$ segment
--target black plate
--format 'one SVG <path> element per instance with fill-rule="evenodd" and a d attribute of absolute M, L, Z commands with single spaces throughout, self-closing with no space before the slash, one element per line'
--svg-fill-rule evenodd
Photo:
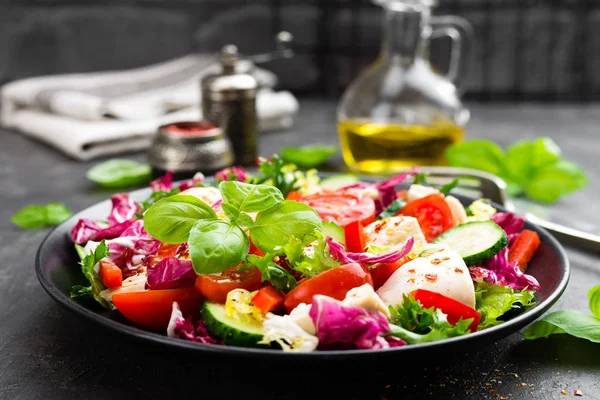
<path fill-rule="evenodd" d="M 259 349 L 201 344 L 168 337 L 164 334 L 147 331 L 124 319 L 118 311 L 109 311 L 97 306 L 93 303 L 81 303 L 70 298 L 69 293 L 73 285 L 86 283 L 78 265 L 79 260 L 69 236 L 70 231 L 79 218 L 104 219 L 109 214 L 111 207 L 111 200 L 105 200 L 78 213 L 51 231 L 41 244 L 36 256 L 36 273 L 41 284 L 51 297 L 69 310 L 88 320 L 129 336 L 179 349 L 220 356 L 251 357 L 265 357 L 272 361 L 295 361 L 332 360 L 345 361 L 386 356 L 411 357 L 416 356 L 420 357 L 429 352 L 451 352 L 484 346 L 503 338 L 532 322 L 549 309 L 565 291 L 571 269 L 562 245 L 543 229 L 527 222 L 525 227 L 539 233 L 541 245 L 526 271 L 535 277 L 543 288 L 537 295 L 539 304 L 527 311 L 497 326 L 466 335 L 436 342 L 377 350 L 359 350 L 319 351 L 308 353 L 292 353 L 269 349 Z M 141 189 L 130 193 L 135 200 L 143 200 L 151 193 L 149 189 Z M 473 199 L 457 195 L 464 204 L 469 204 Z M 496 206 L 500 211 L 503 207 Z"/>

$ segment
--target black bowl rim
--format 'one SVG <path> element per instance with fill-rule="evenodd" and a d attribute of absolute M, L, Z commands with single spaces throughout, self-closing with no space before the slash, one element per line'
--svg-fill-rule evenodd
<path fill-rule="evenodd" d="M 56 287 L 44 270 L 42 262 L 42 253 L 51 237 L 59 230 L 64 230 L 66 225 L 71 225 L 91 208 L 99 205 L 104 202 L 110 202 L 110 199 L 106 199 L 82 210 L 51 230 L 42 241 L 36 253 L 35 262 L 36 274 L 41 285 L 54 300 L 67 309 L 94 323 L 117 332 L 157 344 L 172 346 L 181 350 L 189 350 L 217 354 L 222 356 L 269 357 L 275 360 L 292 357 L 299 361 L 318 358 L 333 359 L 342 359 L 396 353 L 408 356 L 424 350 L 431 351 L 442 351 L 448 347 L 457 344 L 464 344 L 469 341 L 475 342 L 488 336 L 496 336 L 499 340 L 520 329 L 538 318 L 552 307 L 563 294 L 569 281 L 571 268 L 565 250 L 559 242 L 543 228 L 529 222 L 525 224 L 532 226 L 538 232 L 542 243 L 547 243 L 556 254 L 563 269 L 563 275 L 557 287 L 546 299 L 530 309 L 499 325 L 462 336 L 431 342 L 383 349 L 365 350 L 321 350 L 313 352 L 287 352 L 277 349 L 265 349 L 206 344 L 171 338 L 163 334 L 124 324 L 110 318 L 97 314 L 71 298 Z M 149 187 L 127 192 L 133 196 L 142 194 L 146 192 L 150 193 Z M 502 205 L 494 204 L 496 208 L 503 210 Z M 456 196 L 468 199 L 475 200 L 467 196 Z M 367 181 L 374 178 L 360 177 Z"/>

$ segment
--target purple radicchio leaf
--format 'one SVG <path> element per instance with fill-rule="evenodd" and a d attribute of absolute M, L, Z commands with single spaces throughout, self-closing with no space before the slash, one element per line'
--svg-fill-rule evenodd
<path fill-rule="evenodd" d="M 223 343 L 210 337 L 203 323 L 200 319 L 194 323 L 191 317 L 184 318 L 178 304 L 174 301 L 171 317 L 167 329 L 167 335 L 171 338 L 177 338 L 190 341 L 207 344 L 223 344 Z"/>
<path fill-rule="evenodd" d="M 532 276 L 523 273 L 519 268 L 518 263 L 509 264 L 508 259 L 508 249 L 506 247 L 496 255 L 479 266 L 470 267 L 470 273 L 473 280 L 477 282 L 486 281 L 492 284 L 506 286 L 516 290 L 521 290 L 527 288 L 530 290 L 536 289 L 541 291 L 541 286 L 537 280 Z"/>
<path fill-rule="evenodd" d="M 146 257 L 150 255 L 155 255 L 160 246 L 160 242 L 148 234 L 143 225 L 143 220 L 137 220 L 117 238 L 111 239 L 108 245 L 110 253 L 109 259 L 122 269 L 134 270 L 139 268 Z"/>
<path fill-rule="evenodd" d="M 109 240 L 118 237 L 133 224 L 132 220 L 106 227 L 101 226 L 98 222 L 90 219 L 81 218 L 78 222 L 72 229 L 70 234 L 72 242 L 79 244 L 86 244 L 89 240 L 96 241 L 100 241 L 104 239 Z"/>
<path fill-rule="evenodd" d="M 180 183 L 179 187 L 178 187 L 180 191 L 182 191 L 195 187 L 204 183 L 205 179 L 205 177 L 203 173 L 199 172 L 197 172 L 192 178 L 191 180 L 187 180 Z"/>
<path fill-rule="evenodd" d="M 248 178 L 248 174 L 244 168 L 240 166 L 234 166 L 232 167 L 226 168 L 219 171 L 215 174 L 215 179 L 217 183 L 224 181 L 233 181 L 246 182 Z"/>
<path fill-rule="evenodd" d="M 395 339 L 388 341 L 385 336 L 389 331 L 388 321 L 384 314 L 378 311 L 374 312 L 358 307 L 344 305 L 341 301 L 322 295 L 314 295 L 309 314 L 315 326 L 315 334 L 319 340 L 319 347 L 324 348 L 380 349 L 400 346 L 406 344 L 404 341 Z"/>
<path fill-rule="evenodd" d="M 112 205 L 112 209 L 110 214 L 107 219 L 108 223 L 112 226 L 118 224 L 131 220 L 135 218 L 136 214 L 139 210 L 139 207 L 137 203 L 131 199 L 129 195 L 125 193 L 116 194 L 111 197 Z"/>
<path fill-rule="evenodd" d="M 154 180 L 150 183 L 151 188 L 154 192 L 165 191 L 169 191 L 172 189 L 173 175 L 173 171 L 168 170 L 165 175 Z"/>
<path fill-rule="evenodd" d="M 183 288 L 189 288 L 194 287 L 196 276 L 196 274 L 193 269 L 191 260 L 181 260 L 175 257 L 170 257 L 159 261 L 155 266 L 147 268 L 147 289 L 153 290 Z"/>
<path fill-rule="evenodd" d="M 344 263 L 353 263 L 355 262 L 363 264 L 392 263 L 401 259 L 411 252 L 414 242 L 414 238 L 410 237 L 405 243 L 397 246 L 393 249 L 385 253 L 379 254 L 374 254 L 366 252 L 360 253 L 347 252 L 342 244 L 337 242 L 330 237 L 325 238 L 333 258 Z"/>

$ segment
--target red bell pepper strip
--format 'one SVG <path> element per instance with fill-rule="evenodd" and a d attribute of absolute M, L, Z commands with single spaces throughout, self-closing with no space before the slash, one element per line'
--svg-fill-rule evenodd
<path fill-rule="evenodd" d="M 257 293 L 253 296 L 251 300 L 254 305 L 258 308 L 265 313 L 279 310 L 283 307 L 285 298 L 284 294 L 280 292 L 274 287 L 269 285 L 270 286 L 265 286 L 259 289 Z"/>
<path fill-rule="evenodd" d="M 536 252 L 540 244 L 540 240 L 538 234 L 534 231 L 524 229 L 517 237 L 508 250 L 508 260 L 510 264 L 517 262 L 521 271 L 524 272 L 533 256 Z"/>
<path fill-rule="evenodd" d="M 476 332 L 482 315 L 476 310 L 458 301 L 438 293 L 422 289 L 418 289 L 412 292 L 413 297 L 422 304 L 424 308 L 433 308 L 441 310 L 447 317 L 448 322 L 454 325 L 461 319 L 465 320 L 473 318 L 473 320 L 469 327 L 471 332 Z"/>
<path fill-rule="evenodd" d="M 343 227 L 346 247 L 346 250 L 350 252 L 360 253 L 364 252 L 366 244 L 364 230 L 363 226 L 359 220 L 354 221 L 349 223 Z"/>
<path fill-rule="evenodd" d="M 110 261 L 106 260 L 99 260 L 99 276 L 103 284 L 108 288 L 114 288 L 122 286 L 123 277 L 121 269 L 117 265 Z"/>

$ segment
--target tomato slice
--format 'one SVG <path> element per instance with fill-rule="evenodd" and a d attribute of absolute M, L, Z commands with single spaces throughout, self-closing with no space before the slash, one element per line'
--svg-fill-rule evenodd
<path fill-rule="evenodd" d="M 333 221 L 342 227 L 350 223 L 358 220 L 364 227 L 373 221 L 375 217 L 375 203 L 373 199 L 365 196 L 361 196 L 349 193 L 321 193 L 299 198 L 297 201 L 304 203 L 312 207 L 319 215 L 324 220 Z"/>
<path fill-rule="evenodd" d="M 361 286 L 367 283 L 373 286 L 373 281 L 370 274 L 365 267 L 357 263 L 351 263 L 336 267 L 321 273 L 312 278 L 303 281 L 295 288 L 285 295 L 284 305 L 288 313 L 292 311 L 296 306 L 302 303 L 311 304 L 313 296 L 319 294 L 329 296 L 339 300 L 343 300 L 347 292 L 353 288 Z"/>
<path fill-rule="evenodd" d="M 190 315 L 195 316 L 198 314 L 200 305 L 203 299 L 201 294 L 193 288 L 180 288 L 178 289 L 152 290 L 137 292 L 131 292 L 113 293 L 112 298 L 113 302 L 118 311 L 126 318 L 143 327 L 153 330 L 160 330 L 164 331 L 167 327 L 172 311 L 173 302 L 177 302 L 184 316 Z"/>
<path fill-rule="evenodd" d="M 123 279 L 123 274 L 121 269 L 117 265 L 110 261 L 106 260 L 99 260 L 99 276 L 103 284 L 108 288 L 112 288 L 121 287 Z"/>
<path fill-rule="evenodd" d="M 411 259 L 407 257 L 403 257 L 403 258 L 395 262 L 391 263 L 381 263 L 377 264 L 369 270 L 373 280 L 373 285 L 375 290 L 379 289 L 390 277 L 394 272 Z"/>
<path fill-rule="evenodd" d="M 454 226 L 454 222 L 451 210 L 442 195 L 436 193 L 409 202 L 400 210 L 400 214 L 413 217 L 417 219 L 421 229 L 427 241 L 430 242 L 447 230 Z"/>
<path fill-rule="evenodd" d="M 250 291 L 254 291 L 259 289 L 261 285 L 261 275 L 259 270 L 255 267 L 250 268 L 243 271 L 238 271 L 239 266 L 235 266 L 224 271 L 218 274 L 214 274 L 198 275 L 195 283 L 195 287 L 204 297 L 213 302 L 225 304 L 227 295 L 231 290 L 240 288 Z"/>
<path fill-rule="evenodd" d="M 348 251 L 358 253 L 363 252 L 366 245 L 366 240 L 363 228 L 363 225 L 357 220 L 347 224 L 343 227 L 344 231 L 345 246 Z"/>
<path fill-rule="evenodd" d="M 464 320 L 474 318 L 469 328 L 472 332 L 476 332 L 481 318 L 481 314 L 477 310 L 466 305 L 458 301 L 438 293 L 422 289 L 418 289 L 411 293 L 415 299 L 419 301 L 425 308 L 431 308 L 440 309 L 447 317 L 448 322 L 455 325 L 461 318 Z"/>

